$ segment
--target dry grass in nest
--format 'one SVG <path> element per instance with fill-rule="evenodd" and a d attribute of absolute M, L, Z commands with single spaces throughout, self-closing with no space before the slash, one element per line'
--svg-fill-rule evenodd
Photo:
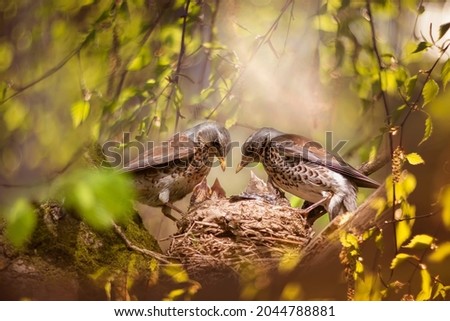
<path fill-rule="evenodd" d="M 270 269 L 277 266 L 281 258 L 286 254 L 293 253 L 299 253 L 312 237 L 313 232 L 297 209 L 290 207 L 287 200 L 278 196 L 260 179 L 253 175 L 245 192 L 241 195 L 230 199 L 224 198 L 224 193 L 217 181 L 211 189 L 204 183 L 193 194 L 191 209 L 182 220 L 179 225 L 178 233 L 173 237 L 168 253 L 172 257 L 177 257 L 188 271 L 194 276 L 205 272 L 240 271 L 245 267 L 250 265 L 254 268 Z"/>

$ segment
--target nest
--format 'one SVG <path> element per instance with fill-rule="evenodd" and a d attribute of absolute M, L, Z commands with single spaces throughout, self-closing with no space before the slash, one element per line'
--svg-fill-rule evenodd
<path fill-rule="evenodd" d="M 253 174 L 246 191 L 240 195 L 226 198 L 223 190 L 217 180 L 210 189 L 204 180 L 193 192 L 190 209 L 180 222 L 178 231 L 173 237 L 168 254 L 179 259 L 189 273 L 196 275 L 206 272 L 234 271 L 239 272 L 245 267 L 268 269 L 278 266 L 279 260 L 289 254 L 298 253 L 309 242 L 313 233 L 311 228 L 297 209 L 290 207 L 289 203 L 280 192 L 268 186 Z"/>

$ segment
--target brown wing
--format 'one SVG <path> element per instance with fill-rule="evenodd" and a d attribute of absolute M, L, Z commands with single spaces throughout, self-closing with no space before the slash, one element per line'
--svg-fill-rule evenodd
<path fill-rule="evenodd" d="M 165 142 L 160 145 L 146 151 L 135 158 L 123 166 L 122 172 L 136 172 L 150 168 L 159 168 L 167 166 L 174 162 L 180 162 L 187 161 L 194 153 L 195 144 L 193 140 L 186 135 L 174 135 L 169 141 Z"/>
<path fill-rule="evenodd" d="M 349 178 L 356 183 L 357 186 L 371 188 L 376 188 L 380 185 L 376 181 L 364 175 L 342 159 L 337 157 L 324 149 L 320 144 L 302 136 L 290 134 L 285 134 L 274 138 L 271 142 L 276 146 L 281 154 L 289 157 L 300 158 L 306 161 L 321 165 L 326 167 Z"/>

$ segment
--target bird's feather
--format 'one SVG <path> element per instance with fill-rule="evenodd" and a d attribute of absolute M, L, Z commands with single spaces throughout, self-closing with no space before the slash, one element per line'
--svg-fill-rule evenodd
<path fill-rule="evenodd" d="M 187 161 L 194 155 L 195 143 L 190 136 L 184 134 L 172 136 L 169 141 L 146 151 L 132 160 L 123 167 L 122 172 L 137 172 L 142 170 L 146 170 L 150 168 L 160 168 L 169 165 L 174 162 L 180 162 Z"/>
<path fill-rule="evenodd" d="M 279 153 L 285 156 L 294 158 L 324 166 L 353 180 L 357 186 L 371 188 L 377 188 L 379 183 L 361 173 L 349 164 L 329 152 L 318 143 L 299 135 L 287 134 L 277 136 L 271 140 L 271 143 L 278 149 Z"/>

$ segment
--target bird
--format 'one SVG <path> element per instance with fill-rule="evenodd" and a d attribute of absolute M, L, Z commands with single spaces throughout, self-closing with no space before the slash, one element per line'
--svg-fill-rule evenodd
<path fill-rule="evenodd" d="M 267 174 L 269 183 L 304 200 L 313 204 L 303 211 L 306 214 L 313 209 L 319 206 L 323 206 L 329 214 L 331 220 L 343 213 L 356 211 L 357 205 L 357 187 L 377 188 L 379 183 L 361 173 L 338 156 L 332 154 L 323 148 L 320 144 L 300 135 L 284 133 L 273 128 L 265 127 L 255 132 L 247 138 L 241 149 L 242 159 L 236 169 L 236 173 L 253 162 L 262 163 Z"/>
<path fill-rule="evenodd" d="M 227 129 L 215 122 L 208 121 L 174 135 L 166 142 L 158 146 L 149 149 L 125 165 L 120 172 L 132 173 L 137 192 L 137 201 L 152 207 L 161 207 L 164 215 L 176 222 L 177 220 L 171 213 L 171 209 L 183 214 L 184 212 L 176 207 L 173 203 L 180 200 L 193 191 L 194 187 L 201 182 L 209 173 L 211 168 L 214 164 L 214 157 L 218 158 L 222 171 L 226 170 L 226 162 L 225 158 L 231 148 L 231 138 Z"/>

